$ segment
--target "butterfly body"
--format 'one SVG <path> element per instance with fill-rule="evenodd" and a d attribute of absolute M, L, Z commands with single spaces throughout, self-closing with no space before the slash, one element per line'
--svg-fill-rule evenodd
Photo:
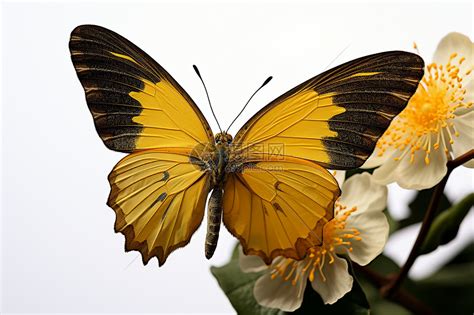
<path fill-rule="evenodd" d="M 212 180 L 211 187 L 212 191 L 208 203 L 207 228 L 207 232 L 205 242 L 205 255 L 207 259 L 210 259 L 213 255 L 217 246 L 223 210 L 223 193 L 227 171 L 228 171 L 229 154 L 231 149 L 232 141 L 232 136 L 224 132 L 215 135 L 215 145 L 211 147 L 211 158 L 207 162 L 208 167 L 207 171 L 211 173 L 210 176 Z"/>
<path fill-rule="evenodd" d="M 224 131 L 214 135 L 205 117 L 189 95 L 164 68 L 138 47 L 117 33 L 96 25 L 82 25 L 73 30 L 69 44 L 72 61 L 85 92 L 86 100 L 98 134 L 109 149 L 129 154 L 119 161 L 108 177 L 111 189 L 107 203 L 116 213 L 115 231 L 125 235 L 125 251 L 135 250 L 140 251 L 144 265 L 154 256 L 162 266 L 171 252 L 186 245 L 203 220 L 208 197 L 208 222 L 205 251 L 206 257 L 211 257 L 216 247 L 221 220 L 230 233 L 239 239 L 245 254 L 259 255 L 268 265 L 276 257 L 281 256 L 301 260 L 306 256 L 308 249 L 321 244 L 324 224 L 333 218 L 334 203 L 340 194 L 337 182 L 327 169 L 341 170 L 357 168 L 370 156 L 378 139 L 414 93 L 423 74 L 423 60 L 417 55 L 401 51 L 384 52 L 355 59 L 313 77 L 280 96 L 257 112 L 233 137 Z"/>

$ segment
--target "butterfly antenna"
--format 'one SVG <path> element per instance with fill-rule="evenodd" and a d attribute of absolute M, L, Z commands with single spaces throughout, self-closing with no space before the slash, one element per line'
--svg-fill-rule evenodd
<path fill-rule="evenodd" d="M 193 67 L 196 73 L 200 79 L 204 87 L 209 104 L 211 111 L 217 123 L 219 129 L 222 134 L 222 130 L 215 114 L 213 108 L 211 104 L 210 98 L 208 92 L 208 91 L 204 82 L 196 65 L 193 65 Z"/>
<path fill-rule="evenodd" d="M 226 131 L 226 133 L 228 132 L 230 128 L 237 119 L 240 116 L 256 93 L 271 81 L 273 77 L 271 76 L 264 81 L 264 82 L 251 96 L 242 109 L 239 113 L 234 119 L 229 126 Z"/>
<path fill-rule="evenodd" d="M 334 62 L 350 47 L 350 44 L 348 44 L 345 48 L 341 50 L 337 56 L 328 64 L 324 70 L 324 71 L 328 69 L 332 64 Z"/>

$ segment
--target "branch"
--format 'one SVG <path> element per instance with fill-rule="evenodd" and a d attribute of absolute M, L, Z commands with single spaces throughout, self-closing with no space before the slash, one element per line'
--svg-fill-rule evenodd
<path fill-rule="evenodd" d="M 431 308 L 419 300 L 414 296 L 407 291 L 403 289 L 399 289 L 393 296 L 389 297 L 390 300 L 397 303 L 401 305 L 412 312 L 416 314 L 427 315 L 435 315 Z M 391 282 L 391 279 L 382 275 L 377 272 L 366 267 L 361 266 L 353 262 L 354 268 L 366 278 L 372 282 L 377 288 L 382 288 L 386 285 Z"/>
<path fill-rule="evenodd" d="M 471 149 L 471 150 L 462 155 L 457 158 L 453 160 L 448 161 L 447 166 L 449 171 L 450 168 L 451 170 L 451 171 L 457 167 L 469 161 L 474 158 L 474 149 Z"/>
<path fill-rule="evenodd" d="M 442 195 L 451 172 L 457 167 L 465 163 L 474 158 L 474 150 L 471 150 L 466 153 L 453 160 L 448 161 L 447 166 L 447 173 L 443 178 L 436 186 L 430 201 L 422 223 L 420 231 L 414 244 L 407 260 L 399 272 L 394 278 L 383 285 L 380 289 L 382 296 L 387 297 L 393 297 L 399 289 L 403 281 L 407 276 L 409 271 L 413 265 L 419 254 L 420 249 L 424 242 L 432 223 Z"/>

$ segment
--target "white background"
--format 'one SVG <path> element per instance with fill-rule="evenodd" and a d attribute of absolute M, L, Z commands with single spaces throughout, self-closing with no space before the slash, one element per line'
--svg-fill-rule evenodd
<path fill-rule="evenodd" d="M 173 253 L 161 269 L 155 260 L 143 268 L 137 252 L 125 253 L 123 236 L 113 232 L 114 213 L 105 204 L 109 190 L 107 176 L 112 167 L 124 155 L 107 150 L 97 135 L 85 102 L 85 97 L 70 60 L 68 48 L 69 34 L 76 25 L 87 23 L 99 24 L 118 32 L 145 50 L 172 74 L 195 100 L 216 131 L 202 86 L 190 65 L 197 64 L 208 86 L 220 123 L 226 127 L 253 91 L 271 74 L 275 79 L 260 92 L 231 130 L 233 134 L 258 109 L 290 88 L 327 68 L 366 54 L 395 49 L 412 51 L 412 42 L 416 41 L 424 58 L 429 61 L 440 38 L 453 30 L 472 36 L 472 4 L 414 4 L 410 2 L 395 4 L 367 3 L 363 4 L 291 2 L 246 2 L 222 4 L 218 2 L 130 2 L 44 3 L 3 3 L 2 8 L 2 237 L 1 312 L 154 312 L 235 313 L 209 271 L 210 265 L 221 265 L 228 259 L 235 241 L 226 230 L 222 230 L 216 255 L 209 263 L 204 256 L 204 224 L 197 232 L 188 246 Z M 415 265 L 414 276 L 425 276 L 473 237 L 472 228 L 465 223 L 456 244 L 431 255 Z M 472 189 L 472 173 L 461 167 L 448 183 L 448 195 L 456 200 Z M 400 234 L 387 246 L 387 253 L 401 263 L 406 256 L 416 231 Z M 406 207 L 399 201 L 409 199 L 411 194 L 395 187 L 391 191 L 390 201 L 397 216 L 406 215 Z"/>

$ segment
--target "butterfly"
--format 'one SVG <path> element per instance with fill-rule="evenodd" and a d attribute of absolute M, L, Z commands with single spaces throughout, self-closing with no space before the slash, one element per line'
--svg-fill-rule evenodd
<path fill-rule="evenodd" d="M 110 150 L 130 153 L 119 161 L 108 177 L 111 189 L 107 204 L 116 212 L 115 231 L 125 235 L 125 251 L 138 250 L 145 265 L 154 256 L 162 266 L 171 252 L 186 245 L 203 220 L 207 198 L 210 192 L 207 215 L 208 221 L 205 251 L 207 259 L 212 256 L 216 248 L 221 220 L 231 234 L 238 238 L 245 254 L 258 255 L 268 264 L 278 255 L 299 260 L 304 258 L 308 249 L 321 243 L 323 225 L 333 217 L 333 206 L 340 193 L 337 182 L 327 169 L 344 170 L 360 167 L 372 152 L 377 141 L 397 114 L 405 107 L 423 75 L 424 63 L 418 55 L 400 51 L 385 52 L 367 56 L 342 64 L 306 81 L 280 96 L 259 111 L 232 137 L 226 129 L 214 135 L 207 121 L 194 101 L 166 70 L 134 44 L 116 33 L 100 26 L 82 25 L 72 31 L 69 46 L 74 67 L 85 92 L 86 100 L 99 136 Z"/>

